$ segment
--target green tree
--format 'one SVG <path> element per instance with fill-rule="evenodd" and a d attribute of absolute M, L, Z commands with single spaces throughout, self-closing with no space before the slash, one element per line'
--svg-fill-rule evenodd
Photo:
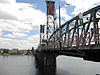
<path fill-rule="evenodd" d="M 13 50 L 8 53 L 11 55 L 17 55 L 18 53 L 18 51 L 17 50 Z"/>

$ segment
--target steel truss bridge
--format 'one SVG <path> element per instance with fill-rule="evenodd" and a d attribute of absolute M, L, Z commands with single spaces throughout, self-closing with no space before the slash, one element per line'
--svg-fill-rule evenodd
<path fill-rule="evenodd" d="M 56 57 L 59 55 L 63 55 L 76 57 L 80 57 L 84 59 L 84 60 L 88 60 L 93 61 L 100 62 L 100 5 L 98 6 L 93 8 L 83 13 L 83 24 L 80 24 L 79 21 L 79 15 L 75 17 L 63 24 L 57 29 L 56 29 L 45 43 L 47 43 L 43 46 L 38 47 L 38 48 L 35 53 L 36 60 L 37 64 L 50 65 L 55 65 L 56 63 Z"/>

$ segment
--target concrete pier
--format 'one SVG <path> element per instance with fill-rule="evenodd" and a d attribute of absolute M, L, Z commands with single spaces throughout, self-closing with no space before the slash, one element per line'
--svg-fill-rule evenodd
<path fill-rule="evenodd" d="M 52 66 L 55 66 L 56 68 L 56 55 L 54 54 L 49 53 L 45 54 L 39 53 L 41 54 L 37 53 L 39 54 L 35 54 L 36 66 L 37 67 Z"/>

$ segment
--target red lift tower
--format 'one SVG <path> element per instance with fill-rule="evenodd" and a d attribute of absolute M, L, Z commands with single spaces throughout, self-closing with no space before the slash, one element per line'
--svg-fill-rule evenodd
<path fill-rule="evenodd" d="M 47 38 L 47 42 L 50 42 L 49 38 L 51 34 L 55 31 L 55 19 L 56 21 L 55 14 L 55 2 L 53 1 L 46 0 L 47 10 L 47 23 L 46 32 Z M 55 42 L 55 37 L 54 40 Z"/>

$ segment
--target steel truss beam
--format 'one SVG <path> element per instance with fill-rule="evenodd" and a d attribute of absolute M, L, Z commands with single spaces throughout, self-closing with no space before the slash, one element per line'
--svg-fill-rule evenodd
<path fill-rule="evenodd" d="M 89 20 L 80 25 L 78 22 L 79 18 L 79 16 L 77 16 L 68 21 L 62 25 L 61 26 L 61 27 L 55 30 L 51 36 L 50 36 L 48 40 L 52 41 L 51 40 L 55 37 L 55 34 L 56 36 L 59 32 L 61 28 L 62 34 L 61 32 L 61 36 L 63 37 L 59 38 L 57 37 L 59 36 L 56 37 L 58 41 L 53 42 L 53 43 L 57 43 L 59 40 L 62 42 L 62 46 L 67 45 L 65 46 L 68 47 L 73 48 L 75 45 L 77 49 L 82 48 L 84 49 L 87 44 L 87 41 L 86 41 L 88 38 L 88 44 L 90 49 L 90 44 L 93 44 L 91 42 L 93 38 L 94 40 L 94 44 L 97 45 L 99 44 L 99 40 L 100 36 L 99 38 L 100 31 L 99 27 L 100 28 L 98 25 L 99 20 L 100 22 L 100 18 L 98 18 L 96 17 L 96 13 L 97 13 L 99 9 L 100 11 L 100 5 L 98 6 L 93 8 L 83 13 L 83 16 L 91 15 L 88 17 Z M 79 39 L 78 43 L 75 44 L 72 43 L 74 43 L 76 42 L 74 41 L 78 39 L 78 41 Z M 71 28 L 71 26 L 73 22 L 73 26 Z M 62 31 L 64 28 L 65 30 L 66 31 Z M 80 43 L 79 42 L 83 42 L 85 43 Z M 61 38 L 63 40 L 60 40 Z M 66 45 L 65 43 L 66 43 L 68 44 Z M 92 33 L 93 31 L 93 35 Z M 66 42 L 64 41 L 68 41 Z"/>

